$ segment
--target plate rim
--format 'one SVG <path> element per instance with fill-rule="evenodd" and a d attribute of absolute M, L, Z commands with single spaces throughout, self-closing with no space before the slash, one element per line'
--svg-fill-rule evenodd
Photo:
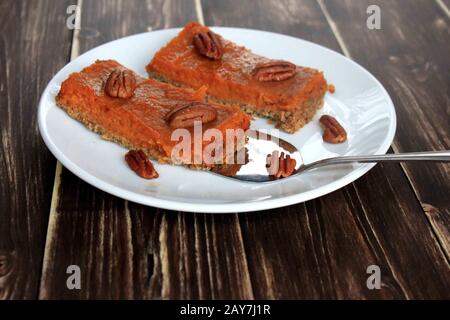
<path fill-rule="evenodd" d="M 274 209 L 300 203 L 317 198 L 337 190 L 355 181 L 372 169 L 376 164 L 362 164 L 344 176 L 332 182 L 320 187 L 300 193 L 271 199 L 218 203 L 197 203 L 156 198 L 150 195 L 141 195 L 114 185 L 97 178 L 78 166 L 63 154 L 53 142 L 46 128 L 44 108 L 45 99 L 50 92 L 55 78 L 65 71 L 72 64 L 83 57 L 102 47 L 127 38 L 138 37 L 152 33 L 174 33 L 179 31 L 183 28 L 170 28 L 146 32 L 138 33 L 104 43 L 83 53 L 60 69 L 49 81 L 40 98 L 38 106 L 38 125 L 40 134 L 49 150 L 61 164 L 74 174 L 89 184 L 103 191 L 123 199 L 144 205 L 175 211 L 210 213 L 225 213 L 248 212 Z M 383 142 L 374 154 L 386 154 L 393 141 L 397 126 L 397 118 L 394 104 L 389 94 L 380 81 L 365 68 L 341 53 L 314 42 L 291 36 L 274 32 L 247 28 L 221 27 L 211 26 L 212 29 L 235 31 L 248 31 L 269 34 L 280 37 L 285 37 L 304 42 L 339 55 L 352 63 L 379 86 L 390 107 L 389 112 L 390 116 L 389 131 Z"/>

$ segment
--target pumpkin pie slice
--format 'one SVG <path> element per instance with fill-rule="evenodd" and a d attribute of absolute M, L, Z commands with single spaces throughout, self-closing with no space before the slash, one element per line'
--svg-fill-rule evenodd
<path fill-rule="evenodd" d="M 278 127 L 292 134 L 310 121 L 316 112 L 323 104 L 323 99 L 327 89 L 327 83 L 322 72 L 308 67 L 297 66 L 286 61 L 272 60 L 253 53 L 246 48 L 233 43 L 210 31 L 208 27 L 195 22 L 189 22 L 180 33 L 165 46 L 157 52 L 146 68 L 151 78 L 190 87 L 196 89 L 207 87 L 206 92 L 209 99 L 227 104 L 239 106 L 248 113 L 266 117 L 273 121 Z"/>
<path fill-rule="evenodd" d="M 242 147 L 245 142 L 236 138 L 236 144 L 232 144 L 233 150 L 226 150 L 225 142 L 217 147 L 223 155 L 223 161 L 205 161 L 203 150 L 211 143 L 211 139 L 206 140 L 203 135 L 209 129 L 216 129 L 215 134 L 220 133 L 226 136 L 226 130 L 244 131 L 249 128 L 250 120 L 248 116 L 236 107 L 204 103 L 205 89 L 200 87 L 196 90 L 177 87 L 151 79 L 143 78 L 113 60 L 98 61 L 79 72 L 71 74 L 62 84 L 60 91 L 56 98 L 57 105 L 63 109 L 71 116 L 106 139 L 114 141 L 130 149 L 142 149 L 146 155 L 163 163 L 183 164 L 196 169 L 208 169 L 226 162 L 228 156 Z M 209 111 L 208 123 L 202 123 L 201 127 L 190 127 L 188 122 L 180 121 L 180 117 L 174 119 L 174 113 L 180 113 L 189 121 L 197 120 L 202 121 L 200 113 L 206 105 Z M 191 140 L 184 141 L 179 135 L 172 136 L 177 129 L 182 129 L 181 133 L 188 133 Z M 187 110 L 194 106 L 193 118 L 186 118 Z M 181 140 L 190 144 L 190 148 L 179 149 Z M 202 147 L 195 146 L 196 141 L 200 141 Z M 195 134 L 200 135 L 200 140 L 193 138 Z M 173 127 L 173 122 L 182 127 Z M 173 152 L 178 145 L 178 152 Z"/>

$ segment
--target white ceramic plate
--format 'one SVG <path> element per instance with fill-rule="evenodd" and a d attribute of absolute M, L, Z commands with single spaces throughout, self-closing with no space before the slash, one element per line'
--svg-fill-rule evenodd
<path fill-rule="evenodd" d="M 114 143 L 103 140 L 76 121 L 55 105 L 55 97 L 61 84 L 70 73 L 79 71 L 98 59 L 114 59 L 146 77 L 145 67 L 157 50 L 178 33 L 179 29 L 169 29 L 126 37 L 100 46 L 80 56 L 60 70 L 46 87 L 39 104 L 38 117 L 40 132 L 49 149 L 64 166 L 82 179 L 100 189 L 117 196 L 138 203 L 168 209 L 198 212 L 233 212 L 254 211 L 285 206 L 319 197 L 345 186 L 360 177 L 372 168 L 374 164 L 348 165 L 321 168 L 295 177 L 264 184 L 246 183 L 225 178 L 205 172 L 190 170 L 182 167 L 155 164 L 160 177 L 154 180 L 141 179 L 129 169 L 124 160 L 126 149 Z M 300 151 L 305 163 L 337 155 L 383 154 L 387 151 L 393 139 L 396 126 L 396 117 L 393 104 L 387 92 L 377 79 L 359 65 L 338 53 L 310 42 L 284 35 L 254 30 L 216 27 L 214 31 L 235 42 L 246 46 L 255 52 L 271 58 L 288 60 L 298 64 L 323 70 L 328 81 L 336 86 L 336 94 L 327 94 L 324 107 L 311 123 L 294 135 L 281 133 L 280 137 L 294 144 Z M 323 113 L 335 115 L 348 131 L 348 142 L 337 145 L 323 144 L 318 119 Z M 272 128 L 264 119 L 258 119 L 251 124 L 253 129 Z"/>

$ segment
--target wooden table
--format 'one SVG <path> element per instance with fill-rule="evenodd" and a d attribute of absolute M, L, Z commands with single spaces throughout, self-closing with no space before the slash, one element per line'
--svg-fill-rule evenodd
<path fill-rule="evenodd" d="M 315 200 L 283 208 L 256 213 L 216 215 L 175 212 L 134 204 L 107 194 L 87 184 L 62 167 L 47 149 L 39 135 L 36 118 L 38 100 L 46 84 L 58 70 L 78 55 L 105 42 L 139 32 L 182 26 L 189 20 L 198 20 L 209 25 L 244 27 L 273 31 L 313 41 L 342 53 L 364 66 L 380 79 L 393 98 L 398 118 L 398 129 L 390 152 L 450 149 L 450 0 L 381 1 L 371 0 L 271 0 L 248 1 L 173 0 L 121 1 L 77 0 L 81 10 L 81 30 L 74 31 L 66 27 L 67 9 L 76 0 L 32 1 L 2 0 L 0 4 L 0 126 L 1 130 L 0 177 L 0 298 L 36 299 L 73 298 L 135 298 L 139 299 L 202 298 L 288 299 L 295 298 L 354 298 L 371 299 L 450 298 L 450 164 L 380 164 L 363 177 L 344 188 Z M 81 267 L 82 290 L 67 290 L 67 267 L 73 264 Z M 381 10 L 381 31 L 366 28 L 367 6 L 377 4 Z M 366 285 L 368 266 L 374 264 L 381 267 L 381 290 L 369 290 Z"/>

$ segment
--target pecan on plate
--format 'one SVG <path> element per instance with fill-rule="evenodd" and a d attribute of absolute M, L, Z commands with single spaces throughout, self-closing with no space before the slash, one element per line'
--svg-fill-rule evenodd
<path fill-rule="evenodd" d="M 170 127 L 175 128 L 186 128 L 193 127 L 197 121 L 203 124 L 213 121 L 217 118 L 217 110 L 210 105 L 206 103 L 198 102 L 193 102 L 177 107 L 168 113 L 165 118 Z"/>
<path fill-rule="evenodd" d="M 142 150 L 131 150 L 125 155 L 125 159 L 130 168 L 138 175 L 143 178 L 148 179 L 152 179 L 160 177 L 150 161 Z"/>
<path fill-rule="evenodd" d="M 223 50 L 220 38 L 212 31 L 208 31 L 206 32 L 200 32 L 194 35 L 193 39 L 193 43 L 198 53 L 208 58 L 214 60 L 220 60 L 223 54 Z"/>
<path fill-rule="evenodd" d="M 297 66 L 294 64 L 287 61 L 279 60 L 273 60 L 266 62 L 257 64 L 254 69 L 253 72 L 254 77 L 259 81 L 263 82 L 272 81 L 280 81 L 288 79 L 292 77 L 296 74 L 297 70 Z"/>
<path fill-rule="evenodd" d="M 133 97 L 136 86 L 136 79 L 132 71 L 116 69 L 111 72 L 106 82 L 105 89 L 105 93 L 112 97 L 124 98 L 128 98 Z"/>
<path fill-rule="evenodd" d="M 344 142 L 347 140 L 347 134 L 345 130 L 335 118 L 331 116 L 327 115 L 323 115 L 320 119 L 320 123 L 324 129 L 323 138 L 324 141 L 329 143 L 336 144 Z"/>
<path fill-rule="evenodd" d="M 328 92 L 332 94 L 334 94 L 336 90 L 335 86 L 332 84 L 328 84 L 327 89 Z"/>
<path fill-rule="evenodd" d="M 266 165 L 269 175 L 277 179 L 287 177 L 291 175 L 295 172 L 296 160 L 292 158 L 288 155 L 285 156 L 284 151 L 279 155 L 278 151 L 275 151 L 271 154 L 267 155 L 267 161 Z"/>

